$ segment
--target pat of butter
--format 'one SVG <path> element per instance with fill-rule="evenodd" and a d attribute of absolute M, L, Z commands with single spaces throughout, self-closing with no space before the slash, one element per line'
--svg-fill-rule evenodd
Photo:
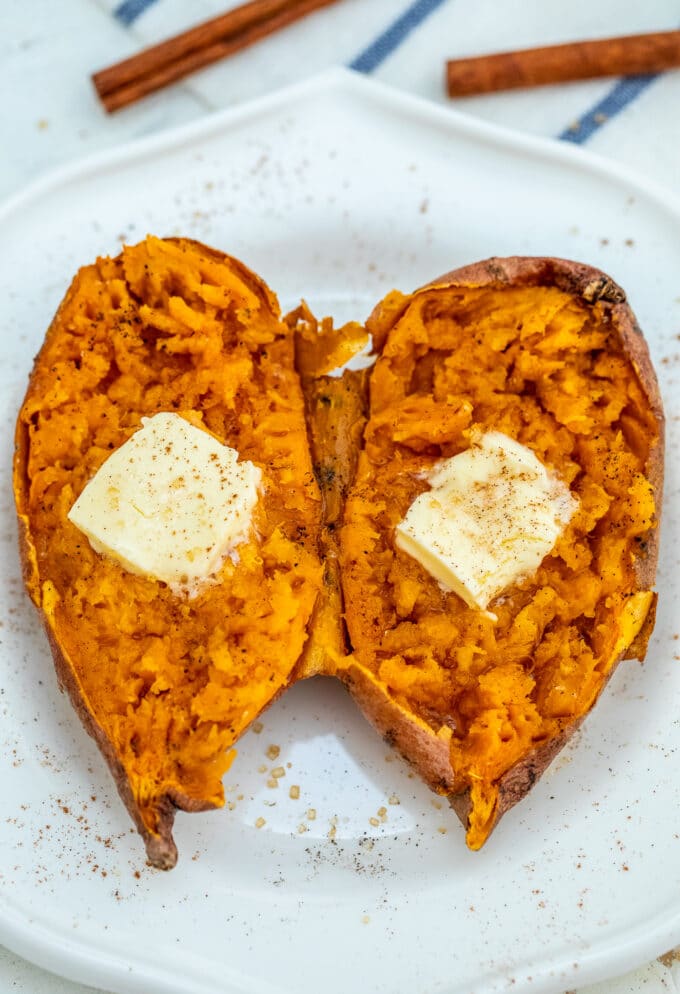
<path fill-rule="evenodd" d="M 174 413 L 160 413 L 142 420 L 142 427 L 104 462 L 79 496 L 68 514 L 70 521 L 85 534 L 95 551 L 105 554 L 133 573 L 168 583 L 176 591 L 194 592 L 220 568 L 225 558 L 249 537 L 262 473 L 251 461 L 238 462 L 238 452 Z"/>
<path fill-rule="evenodd" d="M 443 587 L 456 593 L 471 607 L 485 610 L 491 601 L 506 589 L 536 572 L 545 556 L 550 553 L 578 505 L 566 484 L 544 466 L 532 451 L 503 433 L 493 431 L 479 436 L 466 451 L 438 463 L 426 477 L 432 489 L 417 497 L 396 529 L 396 545 L 417 560 Z"/>

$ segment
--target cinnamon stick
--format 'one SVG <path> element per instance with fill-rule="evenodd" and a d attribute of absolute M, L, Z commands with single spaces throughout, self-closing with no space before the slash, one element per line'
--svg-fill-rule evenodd
<path fill-rule="evenodd" d="M 570 43 L 511 52 L 505 52 L 447 61 L 446 80 L 449 96 L 463 96 L 608 76 L 655 73 L 680 66 L 680 30 L 670 31 Z"/>
<path fill-rule="evenodd" d="M 159 89 L 244 48 L 272 34 L 299 19 L 335 2 L 337 0 L 251 0 L 249 2 L 122 61 L 93 74 L 92 80 L 106 110 L 112 112 L 130 104 Z"/>

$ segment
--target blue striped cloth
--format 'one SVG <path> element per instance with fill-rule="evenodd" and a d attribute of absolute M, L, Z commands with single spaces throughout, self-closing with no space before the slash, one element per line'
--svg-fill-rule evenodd
<path fill-rule="evenodd" d="M 197 119 L 204 114 L 260 97 L 335 66 L 348 66 L 387 85 L 497 125 L 590 148 L 665 185 L 680 189 L 680 72 L 618 80 L 599 80 L 450 100 L 444 88 L 444 65 L 448 58 L 566 42 L 570 40 L 675 28 L 679 20 L 678 0 L 646 0 L 645 4 L 622 4 L 617 0 L 563 4 L 560 0 L 340 0 L 264 40 L 109 118 L 103 111 L 89 84 L 90 74 L 239 4 L 239 0 L 70 0 L 51 3 L 42 1 L 37 19 L 34 4 L 0 3 L 4 29 L 0 42 L 0 88 L 13 96 L 3 107 L 5 133 L 13 136 L 0 160 L 0 199 L 61 163 Z"/>
<path fill-rule="evenodd" d="M 368 40 L 353 58 L 347 63 L 350 68 L 365 74 L 372 74 L 401 46 L 408 42 L 409 37 L 437 10 L 446 5 L 452 6 L 455 0 L 415 0 L 402 6 L 396 17 L 388 21 L 376 35 Z M 556 137 L 574 144 L 584 144 L 601 128 L 633 102 L 659 78 L 659 73 L 625 78 L 612 83 L 605 94 L 583 110 L 577 118 L 557 132 Z M 152 7 L 162 5 L 165 0 L 122 0 L 112 11 L 113 16 L 123 25 L 130 27 Z"/>

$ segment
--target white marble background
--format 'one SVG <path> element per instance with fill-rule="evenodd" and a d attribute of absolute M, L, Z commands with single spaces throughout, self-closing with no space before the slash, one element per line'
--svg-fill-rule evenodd
<path fill-rule="evenodd" d="M 332 65 L 354 65 L 390 85 L 446 105 L 442 70 L 447 57 L 596 37 L 680 27 L 680 4 L 675 0 L 569 0 L 344 0 L 240 54 L 109 118 L 99 105 L 88 77 L 94 71 L 235 4 L 203 0 L 0 0 L 0 200 L 58 165 L 185 122 L 270 91 Z M 575 141 L 680 193 L 680 74 L 679 70 L 624 90 L 618 80 L 595 81 L 457 101 L 457 108 L 477 117 L 536 134 Z M 617 980 L 587 988 L 587 994 L 657 994 L 680 991 L 680 949 Z M 92 990 L 52 976 L 0 948 L 0 994 L 97 994 Z"/>

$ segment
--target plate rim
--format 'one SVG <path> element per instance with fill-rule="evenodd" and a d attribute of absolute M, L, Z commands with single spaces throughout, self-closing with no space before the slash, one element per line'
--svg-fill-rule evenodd
<path fill-rule="evenodd" d="M 439 129 L 476 141 L 497 145 L 614 180 L 662 208 L 680 224 L 680 195 L 626 167 L 573 144 L 523 133 L 473 117 L 457 109 L 418 97 L 344 67 L 334 67 L 299 82 L 186 123 L 85 156 L 45 173 L 0 202 L 0 223 L 77 179 L 139 161 L 148 156 L 179 148 L 194 139 L 207 139 L 274 110 L 328 93 L 354 96 L 397 114 L 408 115 Z M 40 966 L 72 981 L 101 987 L 103 983 L 120 994 L 149 994 L 152 988 L 163 994 L 214 994 L 214 986 L 186 977 L 178 983 L 171 965 L 161 970 L 148 963 L 114 957 L 109 950 L 94 949 L 90 941 L 65 940 L 58 932 L 18 911 L 0 890 L 0 941 L 9 949 Z M 538 994 L 552 994 L 577 979 L 579 986 L 616 977 L 666 951 L 680 940 L 680 901 L 674 915 L 661 911 L 641 927 L 631 926 L 610 936 L 600 937 L 587 949 L 575 950 L 569 962 L 549 958 L 537 964 L 520 964 L 515 973 L 531 970 L 531 989 Z M 236 994 L 289 994 L 282 989 L 241 975 L 224 978 Z M 509 979 L 500 969 L 478 977 L 477 994 L 488 994 L 507 989 Z M 458 988 L 448 985 L 440 989 L 457 994 Z"/>
<path fill-rule="evenodd" d="M 468 137 L 538 154 L 550 160 L 583 167 L 590 171 L 631 186 L 680 218 L 680 194 L 632 169 L 587 149 L 559 139 L 539 136 L 482 120 L 453 107 L 447 107 L 369 77 L 355 70 L 336 66 L 297 82 L 231 107 L 209 113 L 200 118 L 81 157 L 50 170 L 0 200 L 0 222 L 61 185 L 90 174 L 103 167 L 112 168 L 154 152 L 176 148 L 197 137 L 204 138 L 259 115 L 321 93 L 336 91 L 370 98 L 377 104 L 399 112 L 406 112 L 418 118 Z"/>

